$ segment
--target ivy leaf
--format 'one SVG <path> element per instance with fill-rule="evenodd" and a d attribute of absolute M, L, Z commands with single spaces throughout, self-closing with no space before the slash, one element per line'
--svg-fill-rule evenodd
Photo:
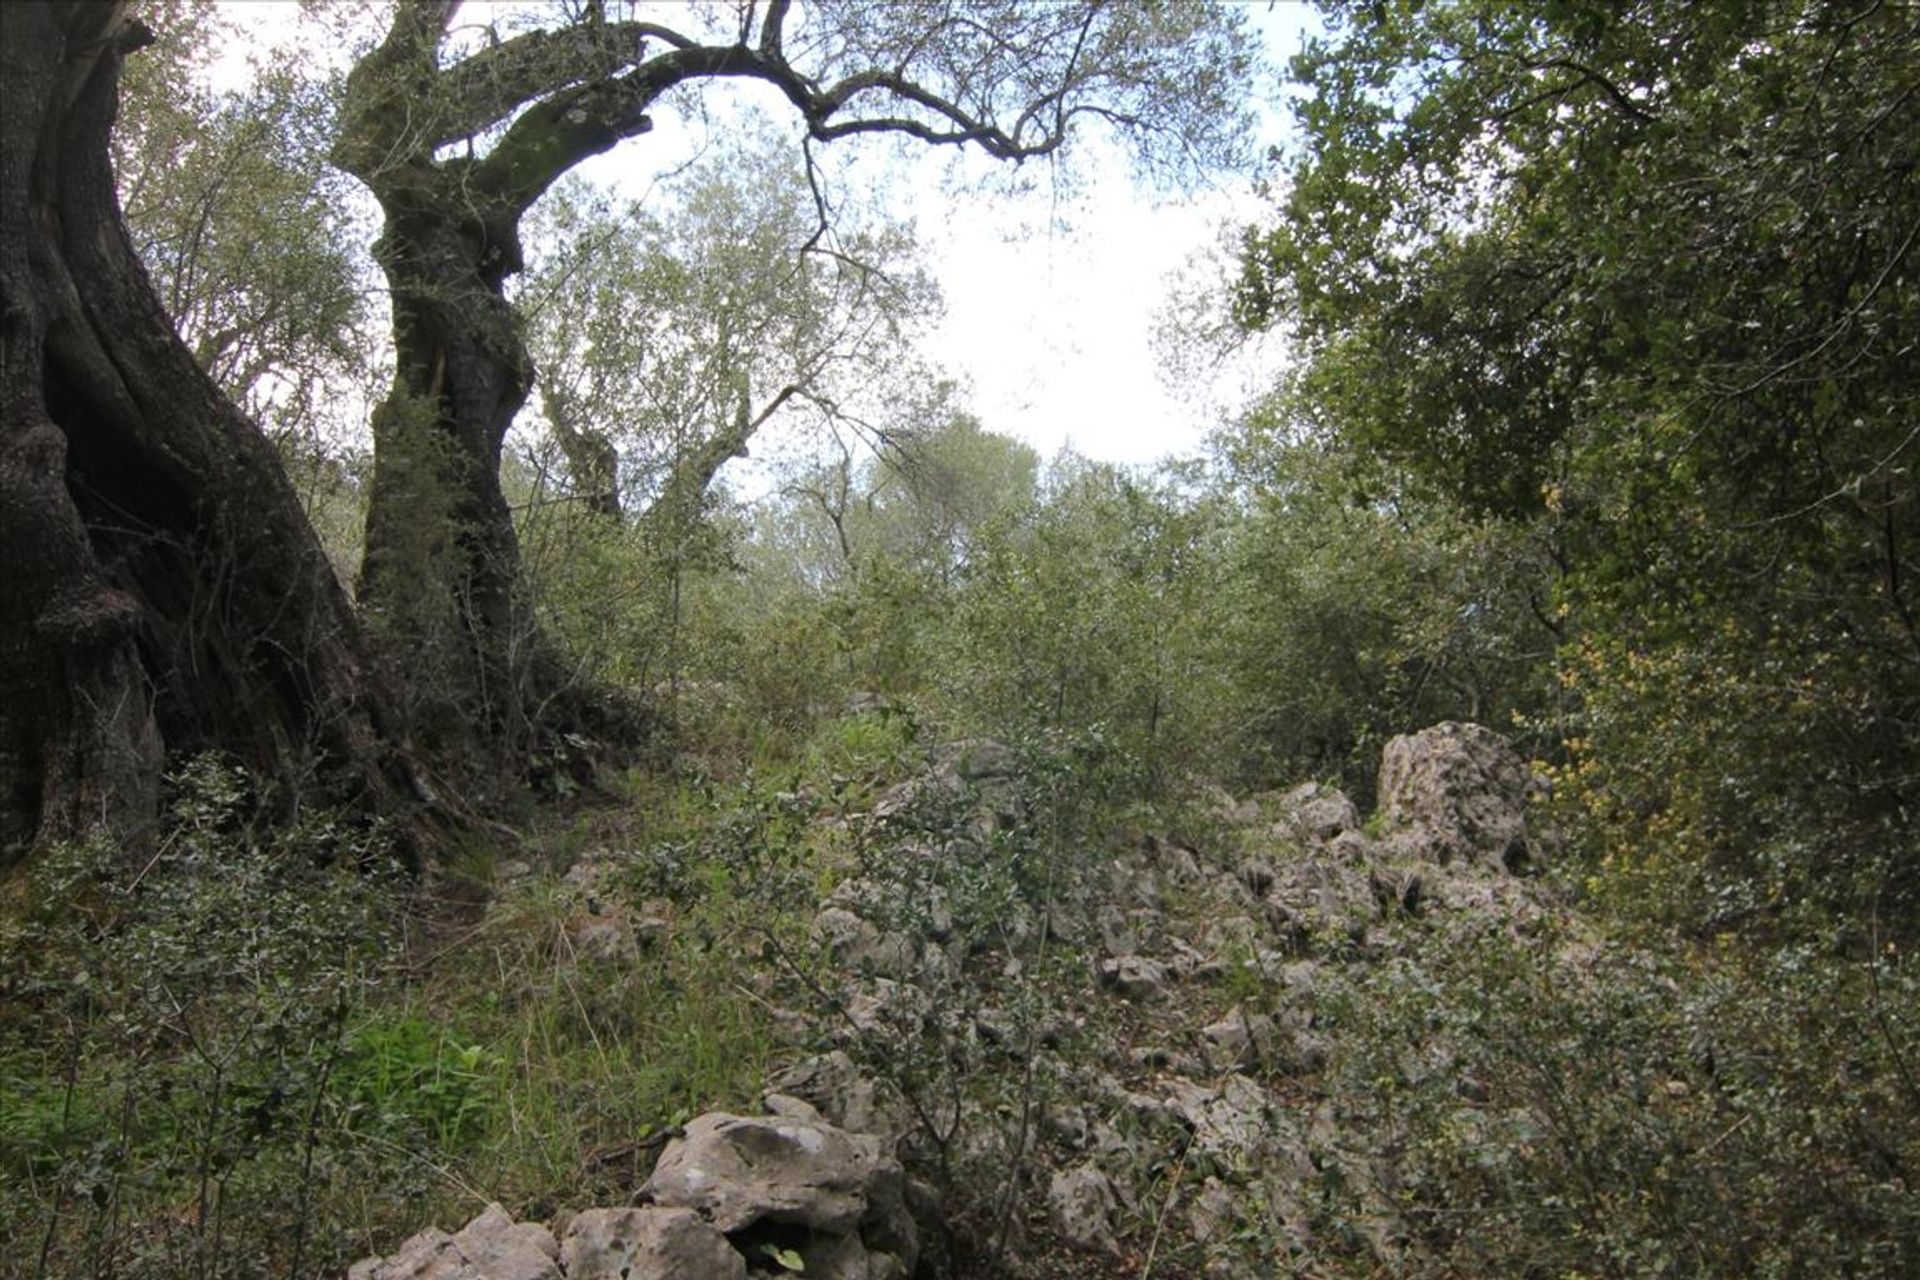
<path fill-rule="evenodd" d="M 804 1259 L 797 1250 L 785 1248 L 771 1242 L 763 1242 L 760 1249 L 778 1265 L 789 1272 L 800 1273 L 805 1271 Z"/>

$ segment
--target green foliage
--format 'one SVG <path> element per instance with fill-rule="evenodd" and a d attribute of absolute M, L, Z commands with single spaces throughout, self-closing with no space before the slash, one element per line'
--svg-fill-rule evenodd
<path fill-rule="evenodd" d="M 844 416 L 877 423 L 923 373 L 911 351 L 912 338 L 940 306 L 936 289 L 919 264 L 912 229 L 895 223 L 843 224 L 824 240 L 805 175 L 782 138 L 757 135 L 730 144 L 679 174 L 646 204 L 617 205 L 584 183 L 566 184 L 544 200 L 530 238 L 540 251 L 518 295 L 540 379 L 540 408 L 569 465 L 577 496 L 598 501 L 593 486 L 611 486 L 628 512 L 659 526 L 654 536 L 675 543 L 697 529 L 712 474 L 766 424 L 801 424 L 813 430 Z"/>
<path fill-rule="evenodd" d="M 1407 729 L 1456 718 L 1506 727 L 1517 713 L 1542 714 L 1550 692 L 1544 669 L 1555 639 L 1538 608 L 1550 591 L 1547 557 L 1528 533 L 1469 515 L 1386 468 L 1368 466 L 1337 439 L 1313 434 L 1312 407 L 1284 394 L 1263 405 L 1224 440 L 1242 504 L 1226 549 L 1225 597 L 1212 602 L 1242 713 L 1236 738 L 1240 776 L 1266 784 L 1331 774 L 1363 801 L 1369 796 L 1384 742 Z"/>
<path fill-rule="evenodd" d="M 1403 1252 L 1408 1275 L 1905 1276 L 1920 1257 L 1920 1213 L 1904 1181 L 1920 1151 L 1920 1101 L 1910 1072 L 1920 993 L 1909 958 L 1895 948 L 1846 960 L 1803 946 L 1756 956 L 1728 942 L 1710 953 L 1668 959 L 1588 940 L 1546 937 L 1521 943 L 1492 927 L 1476 936 L 1428 934 L 1411 955 L 1362 970 L 1328 1003 L 1326 1023 L 1338 1048 L 1324 1086 L 1363 1111 L 1377 1136 L 1368 1153 L 1395 1170 L 1389 1178 L 1367 1173 L 1352 1155 L 1325 1154 L 1318 1208 L 1329 1239 L 1342 1221 L 1357 1234 L 1383 1210 L 1416 1226 Z"/>
<path fill-rule="evenodd" d="M 1175 478 L 1142 479 L 1119 469 L 1069 458 L 1055 464 L 1044 500 L 1022 520 L 994 526 L 961 572 L 951 620 L 935 661 L 939 690 L 962 724 L 990 732 L 1025 734 L 1054 730 L 1075 733 L 1097 728 L 1157 778 L 1212 764 L 1223 693 L 1209 610 L 1222 563 L 1215 546 L 1221 510 Z"/>
<path fill-rule="evenodd" d="M 1920 30 L 1910 10 L 1767 4 L 1674 7 L 1573 3 L 1536 10 L 1465 1 L 1421 6 L 1330 5 L 1332 33 L 1297 60 L 1302 131 L 1274 226 L 1248 233 L 1238 305 L 1245 323 L 1286 323 L 1309 353 L 1299 392 L 1335 432 L 1476 508 L 1537 522 L 1562 569 L 1553 608 L 1569 646 L 1564 731 L 1583 743 L 1584 797 L 1597 857 L 1634 844 L 1643 858 L 1684 859 L 1758 887 L 1783 854 L 1808 869 L 1797 881 L 1837 911 L 1859 911 L 1860 867 L 1877 868 L 1885 911 L 1912 921 L 1914 760 L 1920 753 L 1920 631 L 1915 630 L 1920 511 L 1911 469 L 1920 293 L 1911 265 L 1920 125 L 1909 82 Z M 1705 918 L 1719 909 L 1698 901 L 1666 905 Z"/>
<path fill-rule="evenodd" d="M 442 1024 L 416 1014 L 374 1018 L 352 1029 L 335 1074 L 334 1092 L 348 1125 L 365 1125 L 375 1132 L 418 1134 L 442 1150 L 464 1146 L 486 1130 L 492 1109 L 495 1105 L 502 1059 L 478 1043 L 465 1043 Z"/>
<path fill-rule="evenodd" d="M 319 814 L 272 829 L 255 810 L 247 778 L 211 759 L 198 759 L 175 774 L 169 835 L 149 861 L 131 866 L 112 850 L 88 846 L 50 850 L 35 862 L 4 927 L 4 1095 L 0 1115 L 10 1155 L 1 1168 L 6 1235 L 37 1242 L 39 1274 L 148 1276 L 273 1274 L 342 1257 L 338 1228 L 308 1230 L 315 1200 L 335 1177 L 377 1184 L 398 1177 L 339 1132 L 335 1073 L 346 1056 L 346 1026 L 392 923 L 379 839 Z"/>
<path fill-rule="evenodd" d="M 198 363 L 285 449 L 304 457 L 327 439 L 362 426 L 340 412 L 353 390 L 367 392 L 374 377 L 365 254 L 355 248 L 370 238 L 347 179 L 325 162 L 337 87 L 284 51 L 260 59 L 248 86 L 220 93 L 199 83 L 207 66 L 222 48 L 245 38 L 218 7 L 200 0 L 148 0 L 142 16 L 156 31 L 157 45 L 128 61 L 122 80 L 122 109 L 111 141 L 127 226 L 164 304 Z"/>

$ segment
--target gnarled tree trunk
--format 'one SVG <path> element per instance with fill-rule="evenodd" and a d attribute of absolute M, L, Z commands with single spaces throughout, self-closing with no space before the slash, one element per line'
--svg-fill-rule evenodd
<path fill-rule="evenodd" d="M 748 78 L 768 86 L 798 115 L 813 143 L 882 133 L 1017 161 L 1055 155 L 1083 117 L 1102 120 L 1180 168 L 1239 152 L 1239 88 L 1251 68 L 1246 27 L 1232 7 L 1201 0 L 1145 6 L 1098 0 L 997 0 L 990 4 L 900 5 L 824 0 L 795 9 L 792 1 L 662 8 L 660 21 L 610 18 L 608 5 L 589 0 L 552 28 L 498 32 L 463 53 L 454 34 L 458 0 L 413 0 L 393 6 L 388 34 L 350 73 L 333 159 L 367 185 L 386 213 L 378 254 L 393 289 L 398 372 L 375 426 L 377 452 L 360 600 L 382 619 L 413 673 L 438 681 L 424 701 L 440 744 L 513 748 L 517 730 L 560 690 L 532 627 L 516 616 L 519 560 L 497 469 L 503 439 L 532 376 L 503 285 L 521 266 L 517 227 L 532 203 L 576 165 L 650 129 L 648 110 L 672 89 L 705 81 Z M 712 466 L 697 458 L 684 474 L 711 476 Z"/>
<path fill-rule="evenodd" d="M 124 229 L 107 152 L 123 58 L 153 38 L 119 3 L 30 0 L 0 6 L 0 450 L 0 842 L 106 833 L 137 845 L 153 828 L 165 755 L 214 748 L 257 772 L 306 786 L 324 781 L 333 800 L 388 811 L 404 803 L 409 778 L 371 681 L 355 619 L 272 447 L 197 365 L 165 314 Z"/>

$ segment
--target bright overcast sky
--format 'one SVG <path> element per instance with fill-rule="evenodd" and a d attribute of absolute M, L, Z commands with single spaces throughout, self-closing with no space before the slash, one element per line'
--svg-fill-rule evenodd
<path fill-rule="evenodd" d="M 1237 227 L 1262 215 L 1249 175 L 1222 175 L 1214 188 L 1172 201 L 1135 188 L 1122 157 L 1102 157 L 1096 176 L 1076 198 L 1057 207 L 1062 226 L 1048 226 L 1054 207 L 1045 191 L 1009 206 L 985 198 L 958 203 L 924 187 L 904 204 L 920 225 L 945 293 L 948 314 L 935 335 L 937 355 L 972 381 L 974 409 L 988 428 L 1023 438 L 1048 456 L 1067 443 L 1089 457 L 1141 464 L 1193 449 L 1224 413 L 1245 402 L 1254 385 L 1270 385 L 1278 352 L 1270 347 L 1227 365 L 1210 379 L 1190 372 L 1176 380 L 1163 371 L 1151 338 L 1179 272 L 1211 284 L 1221 268 L 1199 258 L 1220 244 L 1222 227 Z M 1276 66 L 1297 51 L 1304 28 L 1315 16 L 1307 5 L 1249 0 Z M 1281 141 L 1285 119 L 1275 105 L 1261 105 L 1257 151 Z"/>
<path fill-rule="evenodd" d="M 943 155 L 888 169 L 870 178 L 884 184 L 884 203 L 895 216 L 913 219 L 946 301 L 946 314 L 931 335 L 930 357 L 970 386 L 969 405 L 987 428 L 1024 439 L 1048 457 L 1067 444 L 1089 457 L 1140 464 L 1194 449 L 1206 431 L 1272 377 L 1278 351 L 1260 350 L 1209 375 L 1189 372 L 1176 379 L 1165 375 L 1152 336 L 1178 272 L 1217 279 L 1199 258 L 1220 243 L 1222 228 L 1260 217 L 1250 174 L 1220 175 L 1212 187 L 1174 199 L 1136 189 L 1122 156 L 1102 153 L 1081 166 L 1083 177 L 1072 197 L 1059 196 L 1042 180 L 1030 194 L 944 189 L 938 177 L 952 163 Z M 699 144 L 693 133 L 662 117 L 655 132 L 582 166 L 582 174 L 630 190 L 685 159 Z M 1266 41 L 1270 61 L 1282 67 L 1316 17 L 1308 5 L 1290 0 L 1241 0 Z M 268 39 L 291 30 L 289 3 L 227 0 L 237 16 Z M 1285 125 L 1276 104 L 1259 103 L 1255 151 L 1279 141 Z M 244 50 L 237 50 L 215 71 L 218 79 L 244 75 Z M 967 162 L 968 175 L 991 171 L 991 161 Z M 485 14 L 488 0 L 471 0 L 470 9 Z"/>

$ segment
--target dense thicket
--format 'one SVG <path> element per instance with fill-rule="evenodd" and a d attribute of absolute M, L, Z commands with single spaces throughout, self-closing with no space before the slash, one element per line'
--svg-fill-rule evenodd
<path fill-rule="evenodd" d="M 1920 770 L 1920 485 L 1915 484 L 1920 156 L 1920 24 L 1910 7 L 1875 4 L 1559 5 L 1544 7 L 1330 5 L 1331 33 L 1296 60 L 1302 128 L 1273 225 L 1249 233 L 1236 305 L 1245 324 L 1287 326 L 1309 358 L 1293 393 L 1323 428 L 1470 505 L 1532 528 L 1554 558 L 1568 786 L 1584 804 L 1594 845 L 1618 875 L 1668 881 L 1682 907 L 1726 926 L 1810 897 L 1912 915 Z"/>

